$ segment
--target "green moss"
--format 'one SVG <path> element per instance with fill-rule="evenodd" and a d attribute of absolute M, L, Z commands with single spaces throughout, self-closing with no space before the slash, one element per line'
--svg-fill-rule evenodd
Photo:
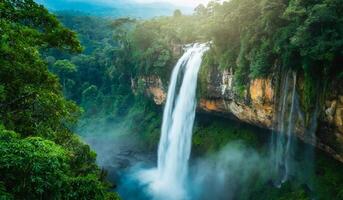
<path fill-rule="evenodd" d="M 306 113 L 309 113 L 315 109 L 316 102 L 317 90 L 316 84 L 315 77 L 313 77 L 310 73 L 305 71 L 304 76 L 304 82 L 302 100 L 303 106 Z"/>
<path fill-rule="evenodd" d="M 206 96 L 208 91 L 207 92 L 208 80 L 208 76 L 210 72 L 211 66 L 212 68 L 214 66 L 214 62 L 213 64 L 211 54 L 210 52 L 206 52 L 203 58 L 203 60 L 198 76 L 197 96 L 197 99 L 201 98 L 199 97 L 204 97 Z"/>
<path fill-rule="evenodd" d="M 316 173 L 314 177 L 313 177 L 315 188 L 315 192 L 317 195 L 319 200 L 320 199 L 342 199 L 343 177 L 343 173 L 342 164 L 336 161 L 320 152 L 317 152 L 318 155 L 315 162 L 316 169 Z"/>
<path fill-rule="evenodd" d="M 306 193 L 304 188 L 300 185 L 293 184 L 289 182 L 286 182 L 281 188 L 277 188 L 273 186 L 264 184 L 250 196 L 254 197 L 249 199 L 260 200 L 267 200 L 265 199 L 272 200 L 310 200 L 310 199 Z"/>
<path fill-rule="evenodd" d="M 142 97 L 136 97 L 131 106 L 127 108 L 128 113 L 120 123 L 123 126 L 127 127 L 127 134 L 132 135 L 138 137 L 139 141 L 138 145 L 141 150 L 148 151 L 155 151 L 159 140 L 160 133 L 160 129 L 162 122 L 162 116 L 160 108 L 154 104 L 154 103 L 151 99 Z"/>
<path fill-rule="evenodd" d="M 192 151 L 199 154 L 204 154 L 217 151 L 223 147 L 230 142 L 239 140 L 246 144 L 250 146 L 257 147 L 259 142 L 258 141 L 257 135 L 252 128 L 245 127 L 245 126 L 227 119 L 215 118 L 216 120 L 211 121 L 208 123 L 203 124 L 203 119 L 198 119 L 194 130 L 194 134 L 192 140 L 193 144 Z"/>

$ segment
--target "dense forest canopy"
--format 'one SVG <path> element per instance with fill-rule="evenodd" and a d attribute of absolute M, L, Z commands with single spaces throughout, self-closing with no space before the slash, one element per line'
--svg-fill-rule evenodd
<path fill-rule="evenodd" d="M 260 0 L 252 1 L 236 0 L 220 2 L 212 1 L 207 6 L 199 5 L 192 16 L 184 15 L 177 10 L 172 17 L 160 17 L 149 20 L 142 20 L 132 24 L 116 41 L 121 41 L 121 47 L 133 50 L 123 58 L 131 57 L 126 62 L 126 67 L 131 73 L 131 78 L 137 75 L 161 75 L 166 80 L 176 59 L 181 45 L 198 41 L 211 41 L 211 50 L 207 53 L 204 65 L 210 67 L 217 67 L 221 69 L 230 69 L 234 72 L 236 89 L 239 95 L 245 96 L 246 82 L 252 79 L 269 77 L 276 70 L 287 70 L 292 69 L 300 74 L 304 83 L 302 104 L 306 112 L 312 112 L 319 98 L 315 91 L 323 91 L 325 88 L 319 88 L 318 81 L 324 82 L 326 87 L 342 77 L 342 73 L 339 64 L 341 60 L 342 48 L 342 19 L 341 15 L 342 1 L 302 1 L 274 0 L 270 1 Z"/>
<path fill-rule="evenodd" d="M 141 18 L 146 19 L 158 16 L 170 16 L 176 8 L 180 8 L 184 11 L 188 13 L 192 13 L 192 8 L 188 6 L 180 4 L 176 6 L 173 1 L 167 0 L 158 1 L 150 0 L 146 1 L 146 0 L 95 0 L 60 0 L 56 1 L 46 0 L 34 0 L 38 3 L 43 5 L 50 10 L 55 11 L 82 11 L 78 14 L 84 16 L 90 15 L 94 16 L 110 18 L 129 17 Z"/>
<path fill-rule="evenodd" d="M 213 23 L 212 33 L 211 33 L 214 46 L 210 53 L 212 55 L 210 61 L 222 68 L 233 68 L 237 73 L 235 74 L 236 78 L 237 89 L 244 89 L 244 84 L 248 79 L 271 76 L 270 75 L 274 68 L 291 69 L 302 74 L 304 80 L 303 99 L 303 106 L 307 112 L 313 110 L 318 95 L 313 92 L 322 90 L 317 87 L 320 81 L 336 80 L 341 77 L 342 70 L 340 65 L 342 52 L 342 2 L 334 0 L 332 1 L 307 1 L 295 0 L 285 1 L 281 0 L 255 1 L 252 5 L 251 1 L 246 1 L 242 0 L 238 1 L 234 1 L 225 2 L 221 5 L 213 5 L 212 15 Z"/>
<path fill-rule="evenodd" d="M 47 64 L 40 55 L 40 51 L 50 48 L 57 48 L 63 51 L 79 53 L 82 49 L 75 33 L 61 25 L 55 16 L 50 14 L 44 7 L 38 5 L 31 0 L 20 1 L 14 0 L 0 1 L 0 33 L 1 37 L 0 50 L 0 123 L 0 140 L 0 157 L 0 197 L 6 199 L 116 199 L 116 194 L 107 192 L 109 185 L 104 180 L 105 175 L 98 168 L 95 163 L 95 153 L 75 135 L 71 131 L 80 113 L 79 107 L 74 103 L 65 99 L 57 76 L 48 71 Z"/>
<path fill-rule="evenodd" d="M 278 70 L 286 71 L 291 69 L 301 74 L 304 83 L 302 103 L 306 113 L 314 110 L 314 106 L 319 97 L 315 92 L 324 90 L 319 87 L 319 82 L 323 82 L 325 87 L 342 78 L 342 70 L 340 64 L 342 60 L 342 2 L 338 0 L 317 1 L 285 0 L 233 0 L 220 3 L 213 1 L 206 7 L 200 4 L 195 10 L 195 14 L 191 16 L 183 16 L 177 12 L 173 17 L 159 18 L 138 23 L 131 36 L 137 56 L 140 71 L 144 70 L 155 73 L 162 72 L 167 69 L 148 61 L 150 60 L 159 61 L 168 58 L 166 52 L 172 51 L 171 47 L 176 44 L 183 44 L 198 41 L 212 41 L 211 50 L 207 53 L 204 66 L 217 67 L 221 69 L 232 69 L 235 74 L 235 83 L 237 92 L 243 96 L 246 89 L 246 82 L 252 79 L 270 77 L 273 71 Z M 163 57 L 154 58 L 147 53 L 149 52 Z"/>

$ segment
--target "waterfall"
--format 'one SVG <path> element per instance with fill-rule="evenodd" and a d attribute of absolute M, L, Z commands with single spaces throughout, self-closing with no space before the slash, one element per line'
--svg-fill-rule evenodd
<path fill-rule="evenodd" d="M 310 121 L 306 124 L 305 117 L 305 113 L 300 108 L 299 97 L 296 90 L 297 80 L 297 74 L 291 70 L 283 74 L 280 87 L 280 97 L 277 110 L 276 121 L 276 125 L 272 134 L 271 147 L 270 151 L 271 157 L 272 171 L 275 179 L 273 179 L 275 186 L 280 187 L 292 177 L 296 177 L 300 181 L 307 185 L 308 188 L 313 189 L 313 184 L 311 179 L 314 175 L 313 165 L 314 159 L 314 149 L 313 145 L 315 145 L 316 141 L 317 120 L 318 116 L 319 101 L 317 101 L 314 109 L 310 116 Z M 294 138 L 296 130 L 301 135 L 305 141 L 311 145 L 298 144 L 300 143 Z"/>
<path fill-rule="evenodd" d="M 292 137 L 294 133 L 294 129 L 296 121 L 298 114 L 298 100 L 296 90 L 297 77 L 295 72 L 289 71 L 283 79 L 281 83 L 281 93 L 280 100 L 277 112 L 277 126 L 273 132 L 272 136 L 271 151 L 272 164 L 275 165 L 273 169 L 276 176 L 277 177 L 274 183 L 279 187 L 288 180 L 290 172 L 290 168 L 292 163 L 291 152 L 292 154 Z"/>
<path fill-rule="evenodd" d="M 158 158 L 157 169 L 148 171 L 141 174 L 141 179 L 149 182 L 149 187 L 155 198 L 156 199 L 186 199 L 185 184 L 185 180 L 187 176 L 188 166 L 188 161 L 190 156 L 191 150 L 192 131 L 195 116 L 196 102 L 196 90 L 198 73 L 201 65 L 203 53 L 208 49 L 207 44 L 196 44 L 189 47 L 189 48 L 179 60 L 173 70 L 168 90 L 167 101 L 164 109 L 161 135 L 158 150 Z"/>

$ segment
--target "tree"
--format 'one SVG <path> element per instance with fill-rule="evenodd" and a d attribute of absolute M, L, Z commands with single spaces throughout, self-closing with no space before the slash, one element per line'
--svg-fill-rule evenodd
<path fill-rule="evenodd" d="M 0 124 L 0 180 L 3 180 L 3 186 L 10 196 L 15 199 L 105 199 L 104 191 L 106 186 L 99 182 L 95 175 L 82 176 L 74 177 L 70 167 L 71 154 L 60 146 L 51 141 L 36 137 L 29 137 L 22 140 L 16 132 L 6 130 Z"/>
<path fill-rule="evenodd" d="M 206 8 L 203 4 L 199 4 L 194 10 L 196 15 L 202 16 L 206 16 L 208 13 Z"/>
<path fill-rule="evenodd" d="M 66 84 L 67 80 L 71 80 L 69 79 L 68 79 L 71 74 L 76 72 L 77 70 L 76 66 L 68 60 L 64 59 L 65 60 L 59 60 L 54 63 L 53 66 L 52 70 L 61 78 L 63 89 L 64 92 L 66 92 Z"/>
<path fill-rule="evenodd" d="M 82 49 L 75 33 L 62 26 L 58 20 L 43 7 L 38 5 L 32 0 L 2 0 L 0 5 L 0 120 L 5 126 L 0 125 L 0 197 L 19 199 L 103 199 L 113 194 L 107 192 L 108 185 L 103 180 L 95 163 L 96 154 L 90 150 L 89 146 L 81 142 L 71 131 L 81 112 L 79 107 L 75 103 L 66 100 L 63 96 L 58 78 L 48 70 L 47 63 L 42 59 L 41 52 L 49 48 L 53 48 L 72 53 L 79 53 Z M 59 61 L 58 65 L 61 73 L 69 73 L 76 69 L 74 65 L 66 61 Z"/>
<path fill-rule="evenodd" d="M 173 14 L 174 17 L 177 18 L 181 17 L 182 15 L 182 14 L 181 10 L 177 9 L 176 9 Z"/>
<path fill-rule="evenodd" d="M 77 40 L 75 33 L 70 31 L 62 26 L 53 15 L 49 14 L 47 10 L 30 0 L 22 1 L 11 1 L 7 0 L 0 3 L 1 14 L 0 29 L 0 33 L 1 37 L 0 46 L 0 84 L 4 86 L 3 90 L 5 95 L 0 104 L 1 109 L 0 114 L 0 118 L 7 127 L 22 133 L 32 135 L 43 131 L 42 127 L 49 127 L 49 131 L 53 131 L 65 127 L 69 123 L 75 122 L 79 111 L 75 104 L 69 102 L 64 99 L 60 90 L 60 86 L 57 78 L 48 71 L 46 64 L 40 56 L 39 51 L 44 48 L 51 47 L 55 47 L 70 51 L 80 51 L 81 47 Z"/>

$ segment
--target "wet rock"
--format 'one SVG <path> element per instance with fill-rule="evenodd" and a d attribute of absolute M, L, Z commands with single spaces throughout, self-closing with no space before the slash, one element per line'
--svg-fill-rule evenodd
<path fill-rule="evenodd" d="M 325 112 L 327 118 L 330 124 L 331 123 L 332 123 L 334 119 L 334 116 L 336 108 L 336 101 L 331 101 L 333 102 L 327 102 L 327 105 L 329 105 L 329 108 L 326 109 Z"/>
<path fill-rule="evenodd" d="M 206 80 L 205 86 L 206 91 L 202 91 L 198 106 L 199 109 L 206 112 L 224 115 L 231 115 L 240 120 L 263 128 L 272 129 L 276 115 L 276 102 L 278 92 L 275 87 L 276 77 L 263 79 L 258 79 L 252 80 L 248 83 L 247 88 L 242 95 L 237 94 L 233 84 L 234 80 L 234 75 L 231 69 L 221 71 L 215 68 L 211 68 L 205 74 Z M 310 144 L 314 145 L 330 154 L 335 158 L 343 162 L 343 152 L 339 149 L 343 149 L 343 95 L 338 95 L 336 90 L 334 97 L 329 97 L 332 99 L 327 99 L 322 109 L 324 118 L 320 118 L 318 131 L 322 137 L 324 134 L 326 138 L 336 138 L 335 142 L 328 139 L 321 140 L 321 138 L 310 138 L 305 135 L 306 129 L 302 127 L 302 123 L 296 123 L 296 133 L 299 138 Z M 166 99 L 166 91 L 161 79 L 155 76 L 141 78 L 147 87 L 146 91 L 154 100 L 156 104 L 160 105 L 164 103 Z M 338 143 L 341 148 L 336 148 Z"/>

